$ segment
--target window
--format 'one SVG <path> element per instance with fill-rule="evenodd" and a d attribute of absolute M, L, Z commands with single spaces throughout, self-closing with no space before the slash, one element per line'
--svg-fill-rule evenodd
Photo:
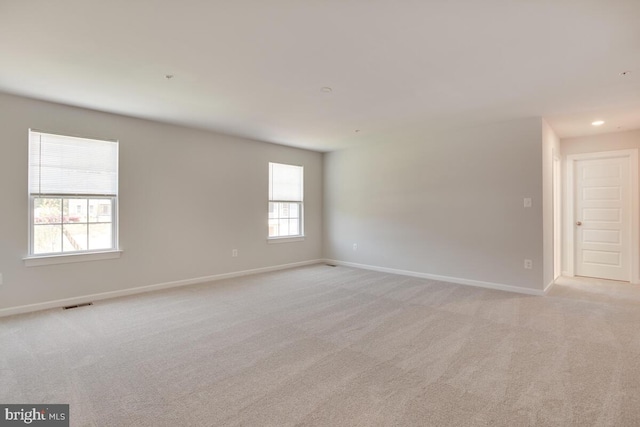
<path fill-rule="evenodd" d="M 303 237 L 303 167 L 276 163 L 269 163 L 269 214 L 268 218 L 269 230 L 269 238 L 296 237 Z"/>
<path fill-rule="evenodd" d="M 113 214 L 117 211 L 118 187 L 118 142 L 73 137 L 43 133 L 29 130 L 29 184 L 30 206 L 30 256 L 81 253 L 113 250 L 117 250 L 117 217 Z"/>

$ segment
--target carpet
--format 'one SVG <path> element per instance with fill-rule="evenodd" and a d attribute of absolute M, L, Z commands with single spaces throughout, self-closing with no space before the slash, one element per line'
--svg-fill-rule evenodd
<path fill-rule="evenodd" d="M 69 403 L 71 426 L 631 426 L 640 424 L 640 289 L 628 284 L 580 285 L 570 281 L 556 286 L 548 297 L 536 297 L 344 267 L 316 265 L 96 302 L 92 306 L 24 314 L 0 319 L 0 403 Z"/>

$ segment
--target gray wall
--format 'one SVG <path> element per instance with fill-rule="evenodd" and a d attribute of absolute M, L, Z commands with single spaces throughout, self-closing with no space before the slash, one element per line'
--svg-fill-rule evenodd
<path fill-rule="evenodd" d="M 0 286 L 0 309 L 180 280 L 317 259 L 322 258 L 322 153 L 313 152 L 141 120 L 0 94 L 0 193 L 2 197 L 0 219 L 0 272 L 4 277 L 4 284 Z M 29 128 L 66 134 L 114 139 L 120 140 L 120 239 L 123 255 L 118 259 L 46 266 L 25 267 L 23 260 L 28 251 L 27 134 Z M 267 244 L 268 161 L 298 164 L 305 166 L 305 226 L 307 238 L 303 242 Z M 239 249 L 239 257 L 231 258 L 233 248 Z"/>
<path fill-rule="evenodd" d="M 630 131 L 610 133 L 583 137 L 562 139 L 560 143 L 561 153 L 565 159 L 567 155 L 608 151 L 623 150 L 627 149 L 640 148 L 640 130 L 632 130 Z"/>
<path fill-rule="evenodd" d="M 325 256 L 331 259 L 368 265 L 539 290 L 543 289 L 542 124 L 541 118 L 531 118 L 442 133 L 413 143 L 392 142 L 334 152 L 325 155 L 325 199 L 324 208 Z M 523 268 L 524 258 L 532 259 L 534 268 L 528 271 Z M 523 197 L 533 198 L 533 208 L 523 208 Z M 352 249 L 355 242 L 358 246 L 357 252 Z"/>

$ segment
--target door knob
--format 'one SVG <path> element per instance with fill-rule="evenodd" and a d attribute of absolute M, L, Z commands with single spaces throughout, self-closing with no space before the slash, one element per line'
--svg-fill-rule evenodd
<path fill-rule="evenodd" d="M 577 221 L 576 224 L 577 226 L 581 226 L 582 224 L 582 222 L 581 221 Z"/>

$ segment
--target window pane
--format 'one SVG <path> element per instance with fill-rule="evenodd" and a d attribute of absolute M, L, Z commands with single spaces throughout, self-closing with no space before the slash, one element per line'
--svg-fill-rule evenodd
<path fill-rule="evenodd" d="M 111 211 L 111 207 L 112 203 L 111 199 L 91 199 L 89 202 L 89 222 L 112 222 Z"/>
<path fill-rule="evenodd" d="M 109 249 L 113 248 L 112 233 L 112 224 L 89 224 L 89 250 L 102 249 Z"/>
<path fill-rule="evenodd" d="M 289 220 L 287 219 L 280 219 L 279 222 L 279 236 L 286 236 L 290 234 L 289 231 Z"/>
<path fill-rule="evenodd" d="M 64 236 L 63 241 L 63 252 L 71 252 L 78 251 L 87 250 L 87 224 L 65 224 L 63 227 L 63 232 Z"/>
<path fill-rule="evenodd" d="M 277 218 L 277 214 L 279 207 L 278 208 L 279 203 L 270 202 L 269 205 L 269 217 L 270 219 Z"/>
<path fill-rule="evenodd" d="M 299 227 L 299 220 L 295 219 L 291 219 L 290 221 L 289 219 L 289 234 L 292 235 L 298 235 L 300 234 Z"/>
<path fill-rule="evenodd" d="M 58 198 L 34 198 L 34 224 L 42 224 L 61 223 L 62 217 L 62 200 Z"/>
<path fill-rule="evenodd" d="M 69 222 L 69 200 L 67 199 L 63 199 L 62 202 L 62 222 L 66 223 Z"/>
<path fill-rule="evenodd" d="M 269 220 L 269 237 L 276 237 L 280 234 L 277 233 L 279 232 L 278 225 L 278 221 L 277 219 L 275 220 Z"/>
<path fill-rule="evenodd" d="M 292 218 L 299 218 L 299 204 L 297 203 L 290 203 L 289 212 L 289 216 Z"/>
<path fill-rule="evenodd" d="M 33 241 L 34 254 L 41 254 L 61 252 L 62 248 L 61 227 L 60 225 L 34 225 L 33 232 Z"/>
<path fill-rule="evenodd" d="M 98 213 L 100 222 L 111 222 L 111 202 L 106 200 L 103 200 L 99 205 Z"/>
<path fill-rule="evenodd" d="M 87 199 L 74 199 L 63 199 L 63 219 L 64 223 L 73 223 L 86 222 L 86 218 L 83 214 L 86 209 Z"/>

